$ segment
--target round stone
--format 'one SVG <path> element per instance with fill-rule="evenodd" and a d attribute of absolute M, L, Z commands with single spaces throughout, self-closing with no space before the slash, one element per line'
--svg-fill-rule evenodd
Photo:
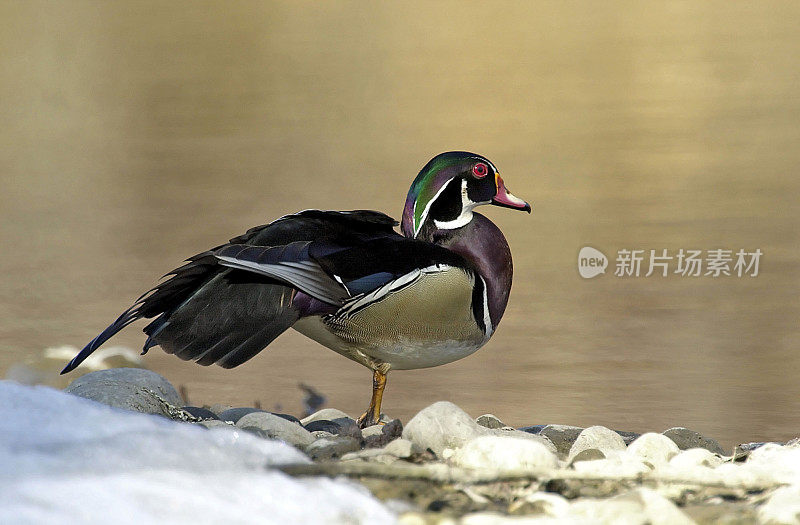
<path fill-rule="evenodd" d="M 108 405 L 114 407 L 139 412 L 172 417 L 178 412 L 182 412 L 178 407 L 183 406 L 183 401 L 173 386 L 162 376 L 149 370 L 136 368 L 120 368 L 97 371 L 85 374 L 74 381 L 66 388 L 65 392 Z"/>
<path fill-rule="evenodd" d="M 252 412 L 240 418 L 235 425 L 243 430 L 251 432 L 265 438 L 278 439 L 297 447 L 306 447 L 315 441 L 315 437 L 307 430 L 300 425 L 270 413 L 266 412 Z"/>
<path fill-rule="evenodd" d="M 300 420 L 302 425 L 306 425 L 311 422 L 319 420 L 327 420 L 331 421 L 340 418 L 348 418 L 353 419 L 349 415 L 340 410 L 333 408 L 325 408 L 314 413 Z"/>
<path fill-rule="evenodd" d="M 244 416 L 253 413 L 267 413 L 266 411 L 252 407 L 236 407 L 225 410 L 218 414 L 219 419 L 231 422 L 235 424 Z"/>
<path fill-rule="evenodd" d="M 534 440 L 500 436 L 483 436 L 471 440 L 453 454 L 449 461 L 454 465 L 469 468 L 511 470 L 540 468 L 555 468 L 559 465 L 556 455 L 540 442 Z"/>
<path fill-rule="evenodd" d="M 497 429 L 502 428 L 506 426 L 501 420 L 492 414 L 485 414 L 476 418 L 476 423 L 481 426 L 486 428 L 493 429 Z"/>
<path fill-rule="evenodd" d="M 579 433 L 571 447 L 567 458 L 571 462 L 574 457 L 581 452 L 588 449 L 596 449 L 607 455 L 609 452 L 625 450 L 626 446 L 622 437 L 614 431 L 602 426 L 594 426 L 585 429 Z"/>
<path fill-rule="evenodd" d="M 662 434 L 652 433 L 645 433 L 628 446 L 628 454 L 638 457 L 642 460 L 654 466 L 663 465 L 679 453 L 679 448 L 671 439 Z"/>
<path fill-rule="evenodd" d="M 695 448 L 702 448 L 719 455 L 725 455 L 725 452 L 717 441 L 711 438 L 706 437 L 695 431 L 682 427 L 672 427 L 662 433 L 676 443 L 680 450 L 687 450 Z"/>

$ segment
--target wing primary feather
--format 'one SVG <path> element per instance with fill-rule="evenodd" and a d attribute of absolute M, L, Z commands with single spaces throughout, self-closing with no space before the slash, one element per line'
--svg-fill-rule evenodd
<path fill-rule="evenodd" d="M 273 263 L 255 262 L 249 259 L 241 259 L 234 256 L 225 255 L 223 250 L 215 256 L 223 266 L 252 272 L 281 280 L 303 291 L 324 302 L 335 305 L 340 305 L 349 295 L 346 289 L 338 283 L 328 277 L 319 265 L 311 261 L 280 261 Z"/>
<path fill-rule="evenodd" d="M 139 315 L 138 309 L 139 303 L 137 302 L 122 314 L 110 325 L 102 332 L 88 343 L 63 369 L 59 374 L 65 374 L 73 370 L 78 366 L 98 348 L 114 335 L 128 325 L 138 319 Z"/>

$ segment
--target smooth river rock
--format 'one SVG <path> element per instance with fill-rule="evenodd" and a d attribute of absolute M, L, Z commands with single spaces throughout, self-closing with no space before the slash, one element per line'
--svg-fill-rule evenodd
<path fill-rule="evenodd" d="M 576 439 L 584 429 L 579 427 L 564 425 L 547 425 L 539 431 L 539 435 L 547 437 L 555 445 L 557 453 L 561 459 L 565 459 L 569 454 L 571 448 Z"/>
<path fill-rule="evenodd" d="M 655 467 L 666 464 L 671 459 L 679 453 L 679 448 L 672 440 L 663 434 L 653 433 L 645 433 L 630 444 L 627 449 L 628 453 Z"/>
<path fill-rule="evenodd" d="M 333 420 L 318 419 L 303 425 L 309 432 L 323 431 L 328 432 L 334 435 L 353 437 L 359 441 L 363 439 L 362 432 L 355 420 L 348 417 L 341 417 Z"/>
<path fill-rule="evenodd" d="M 352 419 L 349 415 L 340 410 L 333 408 L 325 408 L 314 413 L 300 420 L 301 424 L 304 426 L 314 421 L 321 420 L 326 420 L 331 421 L 340 418 L 347 418 Z"/>
<path fill-rule="evenodd" d="M 252 407 L 235 407 L 224 410 L 218 413 L 219 420 L 226 421 L 236 424 L 243 416 L 253 413 L 265 413 L 268 411 Z"/>
<path fill-rule="evenodd" d="M 680 469 L 691 469 L 699 467 L 715 468 L 721 464 L 725 460 L 704 448 L 693 448 L 688 450 L 682 451 L 668 461 L 671 466 Z"/>
<path fill-rule="evenodd" d="M 702 448 L 719 455 L 725 455 L 725 452 L 717 441 L 711 438 L 706 437 L 695 431 L 682 427 L 673 427 L 663 432 L 663 434 L 675 442 L 680 450 L 687 450 L 695 448 Z"/>
<path fill-rule="evenodd" d="M 315 441 L 305 448 L 304 451 L 312 460 L 319 461 L 325 461 L 338 459 L 344 456 L 348 453 L 360 450 L 360 442 L 355 438 L 344 436 L 335 436 L 335 437 L 319 439 Z"/>
<path fill-rule="evenodd" d="M 143 413 L 160 415 L 181 420 L 181 415 L 192 417 L 181 409 L 183 401 L 175 389 L 165 378 L 150 370 L 135 368 L 119 368 L 92 372 L 79 377 L 66 388 L 65 392 L 99 402 L 114 407 Z"/>
<path fill-rule="evenodd" d="M 89 384 L 96 383 L 102 381 L 113 381 L 131 383 L 151 390 L 162 398 L 168 403 L 177 406 L 183 406 L 183 400 L 173 385 L 165 378 L 157 373 L 150 370 L 139 368 L 116 368 L 97 371 L 86 374 L 74 380 L 65 390 L 68 391 Z"/>
<path fill-rule="evenodd" d="M 538 441 L 516 437 L 496 436 L 491 435 L 478 437 L 470 441 L 460 448 L 449 458 L 449 462 L 454 465 L 467 468 L 508 470 L 542 468 L 556 468 L 558 464 L 558 458 L 548 447 Z"/>
<path fill-rule="evenodd" d="M 469 415 L 454 404 L 446 401 L 441 401 L 433 404 L 420 411 L 408 422 L 403 431 L 402 437 L 411 441 L 425 450 L 430 450 L 440 458 L 445 449 L 455 449 L 461 447 L 471 440 L 485 434 L 488 430 L 476 423 Z"/>
<path fill-rule="evenodd" d="M 315 437 L 307 430 L 298 424 L 268 412 L 252 412 L 245 415 L 238 420 L 236 424 L 237 427 L 265 438 L 278 439 L 286 442 L 296 447 L 303 448 L 315 442 Z"/>
<path fill-rule="evenodd" d="M 570 449 L 568 456 L 568 461 L 572 461 L 576 455 L 585 450 L 590 449 L 597 449 L 607 456 L 614 451 L 624 451 L 626 447 L 624 440 L 618 433 L 603 426 L 592 426 L 581 431 L 575 440 Z"/>
<path fill-rule="evenodd" d="M 449 401 L 439 401 L 422 410 L 413 417 L 404 428 L 402 437 L 411 441 L 424 450 L 430 450 L 440 458 L 446 449 L 458 449 L 474 439 L 483 436 L 495 436 L 514 437 L 536 441 L 542 444 L 555 453 L 555 447 L 547 438 L 511 429 L 489 429 L 481 426 L 459 407 Z"/>
<path fill-rule="evenodd" d="M 403 429 L 402 422 L 398 419 L 394 419 L 383 425 L 375 425 L 363 430 L 364 446 L 367 448 L 380 448 L 385 446 L 394 440 L 398 439 L 402 435 Z M 379 432 L 373 429 L 379 426 Z M 366 431 L 370 430 L 369 435 Z"/>
<path fill-rule="evenodd" d="M 492 429 L 496 429 L 503 428 L 507 426 L 498 418 L 492 414 L 484 414 L 475 419 L 477 424 L 486 428 Z"/>

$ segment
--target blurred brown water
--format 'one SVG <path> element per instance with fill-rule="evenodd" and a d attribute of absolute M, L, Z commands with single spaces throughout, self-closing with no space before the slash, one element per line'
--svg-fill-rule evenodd
<path fill-rule="evenodd" d="M 720 439 L 725 444 L 800 435 L 800 331 L 798 327 L 800 191 L 800 43 L 797 2 L 667 2 L 394 3 L 379 5 L 343 2 L 4 2 L 0 4 L 0 371 L 53 344 L 83 345 L 182 259 L 284 214 L 307 208 L 383 210 L 399 218 L 407 188 L 418 170 L 433 154 L 452 149 L 474 150 L 492 159 L 515 194 L 534 203 L 532 216 L 501 209 L 484 210 L 504 230 L 514 253 L 515 279 L 509 308 L 493 340 L 474 356 L 444 367 L 391 374 L 383 407 L 388 414 L 405 419 L 434 400 L 449 399 L 476 416 L 491 411 L 512 426 L 552 422 L 640 431 L 686 426 Z M 261 404 L 299 413 L 301 381 L 327 394 L 330 404 L 358 416 L 369 400 L 370 372 L 292 331 L 238 369 L 203 368 L 154 350 L 145 358 L 148 366 L 187 388 L 193 403 Z M 760 249 L 764 252 L 758 277 L 614 277 L 615 251 L 625 249 Z M 576 253 L 587 244 L 612 257 L 608 274 L 587 281 L 577 274 Z M 118 335 L 116 342 L 138 348 L 144 340 L 140 323 Z"/>

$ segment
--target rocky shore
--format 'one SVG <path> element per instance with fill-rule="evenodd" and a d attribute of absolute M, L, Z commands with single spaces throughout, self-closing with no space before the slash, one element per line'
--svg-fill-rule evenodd
<path fill-rule="evenodd" d="M 110 406 L 166 418 L 222 435 L 245 434 L 264 440 L 279 440 L 295 447 L 298 460 L 263 462 L 263 468 L 287 475 L 296 480 L 347 479 L 366 488 L 388 514 L 404 524 L 459 523 L 464 525 L 522 523 L 800 523 L 800 442 L 744 444 L 726 452 L 714 439 L 681 427 L 641 435 L 598 426 L 583 428 L 553 424 L 511 428 L 489 413 L 474 418 L 452 403 L 441 401 L 426 407 L 406 422 L 383 417 L 382 424 L 360 430 L 351 415 L 329 407 L 301 419 L 252 407 L 186 406 L 174 387 L 165 378 L 145 369 L 120 368 L 88 373 L 66 387 L 65 392 Z M 364 522 L 356 511 L 338 515 L 342 522 Z"/>

